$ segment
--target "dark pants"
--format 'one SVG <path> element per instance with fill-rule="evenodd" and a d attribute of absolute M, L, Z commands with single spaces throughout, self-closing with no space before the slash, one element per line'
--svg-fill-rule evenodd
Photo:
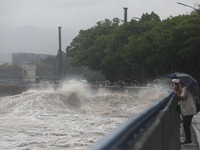
<path fill-rule="evenodd" d="M 191 124 L 193 116 L 194 115 L 190 115 L 188 116 L 183 116 L 183 126 L 186 138 L 186 141 L 191 141 Z"/>

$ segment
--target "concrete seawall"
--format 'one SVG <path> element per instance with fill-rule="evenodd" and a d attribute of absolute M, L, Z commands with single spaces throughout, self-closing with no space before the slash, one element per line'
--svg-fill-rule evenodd
<path fill-rule="evenodd" d="M 22 93 L 22 92 L 27 90 L 28 88 L 26 86 L 16 85 L 0 85 L 0 97 L 5 96 L 15 95 L 18 94 Z"/>

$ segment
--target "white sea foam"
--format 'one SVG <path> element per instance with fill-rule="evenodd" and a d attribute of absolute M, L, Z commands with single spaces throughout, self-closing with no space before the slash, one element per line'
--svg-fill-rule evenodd
<path fill-rule="evenodd" d="M 5 97 L 0 99 L 0 145 L 1 149 L 23 150 L 26 149 L 60 150 L 64 149 L 75 150 L 81 150 L 86 149 L 117 127 L 133 115 L 142 111 L 150 105 L 166 96 L 166 91 L 159 88 L 155 89 L 151 88 L 132 89 L 127 91 L 119 92 L 119 89 L 115 90 L 111 90 L 111 88 L 98 88 L 90 87 L 86 82 L 82 82 L 79 80 L 70 80 L 62 83 L 59 88 L 54 88 L 49 85 L 47 86 L 29 90 L 19 95 Z"/>

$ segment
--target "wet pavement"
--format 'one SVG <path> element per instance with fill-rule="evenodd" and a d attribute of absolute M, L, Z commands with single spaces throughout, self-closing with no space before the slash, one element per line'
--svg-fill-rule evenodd
<path fill-rule="evenodd" d="M 193 143 L 191 144 L 187 144 L 181 145 L 181 150 L 200 150 L 200 145 L 199 147 L 200 139 L 200 113 L 199 113 L 193 117 L 192 124 L 192 139 Z M 181 122 L 180 137 L 181 141 L 184 141 L 185 137 L 182 124 Z"/>

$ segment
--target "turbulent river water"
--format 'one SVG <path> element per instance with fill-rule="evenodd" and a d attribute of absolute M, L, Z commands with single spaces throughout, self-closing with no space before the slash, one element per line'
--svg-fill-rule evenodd
<path fill-rule="evenodd" d="M 109 133 L 115 128 L 126 121 L 127 119 L 144 110 L 155 102 L 166 96 L 167 92 L 162 88 L 142 88 L 136 92 L 114 92 L 108 88 L 95 88 L 90 86 L 86 83 L 75 80 L 71 80 L 63 83 L 63 85 L 56 89 L 50 86 L 41 87 L 36 89 L 31 89 L 21 94 L 13 96 L 9 96 L 0 98 L 0 149 L 3 150 L 76 150 L 85 150 Z"/>

